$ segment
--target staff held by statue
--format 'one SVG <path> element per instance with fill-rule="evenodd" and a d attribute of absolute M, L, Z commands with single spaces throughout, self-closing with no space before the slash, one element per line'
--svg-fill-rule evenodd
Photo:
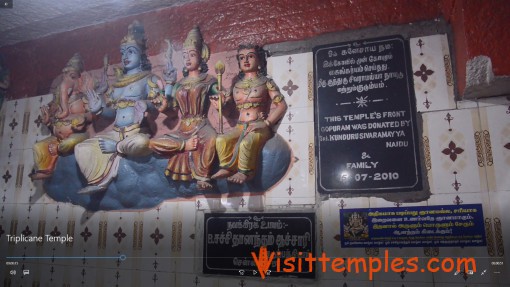
<path fill-rule="evenodd" d="M 222 92 L 222 76 L 225 71 L 225 67 L 224 63 L 220 60 L 215 64 L 215 71 L 217 75 L 218 83 L 218 91 Z M 218 98 L 218 103 L 219 123 L 219 133 L 222 134 L 223 132 L 223 126 L 222 107 L 223 103 L 222 102 L 222 97 L 220 92 L 220 96 Z"/>

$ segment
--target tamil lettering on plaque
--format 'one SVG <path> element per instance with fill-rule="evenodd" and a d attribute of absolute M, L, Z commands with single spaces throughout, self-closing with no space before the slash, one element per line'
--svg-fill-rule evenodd
<path fill-rule="evenodd" d="M 268 252 L 275 254 L 269 265 L 268 272 L 270 277 L 285 276 L 290 276 L 302 278 L 315 278 L 315 270 L 311 272 L 306 268 L 300 272 L 296 268 L 295 272 L 283 272 L 282 268 L 278 271 L 277 264 L 282 261 L 281 266 L 286 258 L 305 258 L 310 254 L 315 254 L 315 213 L 245 213 L 239 214 L 227 213 L 205 214 L 204 223 L 204 237 L 203 274 L 216 274 L 250 276 L 259 277 L 257 266 L 251 252 L 259 254 L 260 248 L 266 247 Z"/>
<path fill-rule="evenodd" d="M 417 137 L 416 119 L 408 43 L 400 35 L 381 38 L 327 45 L 314 48 L 315 111 L 315 129 L 318 176 L 317 180 L 319 192 L 330 194 L 345 191 L 380 192 L 421 190 L 422 186 Z"/>

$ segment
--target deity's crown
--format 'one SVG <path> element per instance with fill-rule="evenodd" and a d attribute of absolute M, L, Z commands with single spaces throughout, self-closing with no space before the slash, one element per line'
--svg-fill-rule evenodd
<path fill-rule="evenodd" d="M 207 45 L 204 41 L 202 35 L 198 26 L 195 26 L 188 34 L 186 39 L 183 44 L 184 49 L 185 48 L 194 48 L 199 52 L 201 53 L 201 57 L 205 63 L 206 62 L 207 62 L 209 58 L 209 49 Z"/>
<path fill-rule="evenodd" d="M 140 48 L 142 52 L 145 52 L 147 47 L 146 46 L 147 39 L 145 37 L 145 32 L 144 27 L 139 21 L 135 20 L 133 23 L 128 26 L 128 32 L 126 36 L 122 39 L 121 44 L 122 45 L 132 44 L 136 45 Z"/>
<path fill-rule="evenodd" d="M 81 73 L 84 71 L 84 67 L 82 58 L 80 54 L 79 53 L 75 53 L 72 58 L 68 61 L 66 65 L 62 71 L 64 72 L 68 72 L 69 70 L 73 69 L 78 72 Z"/>

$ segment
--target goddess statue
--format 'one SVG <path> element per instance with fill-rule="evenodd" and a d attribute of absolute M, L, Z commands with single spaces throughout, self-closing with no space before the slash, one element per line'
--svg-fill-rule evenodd
<path fill-rule="evenodd" d="M 53 100 L 47 105 L 41 107 L 42 121 L 51 130 L 52 136 L 44 139 L 36 143 L 33 147 L 35 166 L 34 172 L 29 175 L 33 181 L 51 177 L 55 168 L 59 155 L 64 156 L 73 153 L 75 146 L 81 142 L 88 138 L 87 127 L 91 120 L 91 115 L 88 111 L 84 92 L 93 87 L 93 80 L 88 74 L 84 73 L 83 63 L 80 54 L 75 54 L 68 62 L 63 70 L 62 79 L 55 90 Z"/>
<path fill-rule="evenodd" d="M 210 105 L 210 96 L 218 94 L 216 78 L 206 73 L 208 69 L 207 62 L 209 58 L 209 47 L 204 43 L 199 27 L 194 27 L 188 34 L 183 46 L 183 54 L 184 64 L 183 73 L 184 77 L 175 84 L 172 93 L 172 107 L 180 112 L 180 122 L 177 130 L 161 137 L 150 140 L 150 148 L 157 153 L 169 157 L 165 175 L 173 180 L 186 181 L 197 180 L 197 189 L 202 190 L 211 189 L 210 179 L 211 167 L 215 157 L 215 148 L 216 132 L 207 119 L 208 110 Z"/>
<path fill-rule="evenodd" d="M 242 184 L 246 181 L 253 179 L 257 166 L 259 156 L 264 145 L 273 135 L 272 127 L 284 116 L 287 109 L 287 105 L 283 96 L 280 92 L 278 87 L 273 80 L 267 77 L 266 66 L 266 51 L 255 45 L 239 45 L 237 56 L 240 72 L 234 80 L 230 92 L 223 101 L 226 105 L 233 100 L 239 112 L 238 124 L 231 130 L 225 134 L 217 136 L 216 147 L 220 165 L 220 170 L 213 175 L 212 179 L 224 178 L 233 183 Z M 218 102 L 213 100 L 213 105 L 218 108 Z M 273 104 L 274 108 L 270 109 Z"/>
<path fill-rule="evenodd" d="M 151 73 L 151 66 L 146 53 L 147 48 L 144 27 L 139 21 L 134 21 L 128 28 L 128 33 L 121 42 L 120 51 L 122 55 L 121 60 L 124 68 L 123 73 L 104 95 L 104 99 L 100 95 L 100 91 L 88 90 L 87 95 L 91 112 L 96 115 L 115 118 L 113 130 L 100 134 L 77 145 L 75 149 L 76 160 L 82 173 L 88 182 L 88 186 L 82 189 L 79 193 L 89 194 L 105 190 L 111 181 L 116 177 L 121 157 L 128 156 L 146 156 L 150 154 L 149 143 L 149 131 L 145 121 L 146 112 L 155 112 L 164 110 L 166 106 L 166 100 L 163 91 L 163 82 L 159 77 Z"/>

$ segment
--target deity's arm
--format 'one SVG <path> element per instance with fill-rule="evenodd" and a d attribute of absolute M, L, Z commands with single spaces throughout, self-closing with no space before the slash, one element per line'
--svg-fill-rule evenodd
<path fill-rule="evenodd" d="M 209 97 L 210 101 L 215 109 L 219 111 L 219 98 L 221 97 L 222 106 L 222 110 L 223 116 L 229 117 L 235 109 L 235 104 L 234 100 L 232 96 L 233 92 L 232 91 L 233 87 L 227 90 L 223 90 L 219 91 L 218 89 L 218 85 L 216 82 L 215 85 L 214 83 L 209 91 L 210 95 Z"/>
<path fill-rule="evenodd" d="M 285 100 L 278 87 L 271 78 L 267 83 L 268 93 L 272 103 L 275 105 L 275 108 L 271 110 L 269 114 L 265 120 L 267 125 L 271 127 L 283 118 L 287 109 L 287 105 Z"/>
<path fill-rule="evenodd" d="M 115 117 L 116 113 L 115 109 L 109 107 L 111 102 L 111 94 L 114 92 L 111 88 L 105 93 L 104 98 L 93 90 L 86 90 L 86 96 L 90 113 L 94 115 L 100 115 L 106 117 L 111 118 Z"/>
<path fill-rule="evenodd" d="M 166 87 L 163 82 L 159 77 L 155 75 L 148 76 L 146 88 L 147 94 L 147 107 L 149 112 L 153 112 L 157 111 L 162 112 L 168 107 L 168 103 L 166 95 Z"/>

